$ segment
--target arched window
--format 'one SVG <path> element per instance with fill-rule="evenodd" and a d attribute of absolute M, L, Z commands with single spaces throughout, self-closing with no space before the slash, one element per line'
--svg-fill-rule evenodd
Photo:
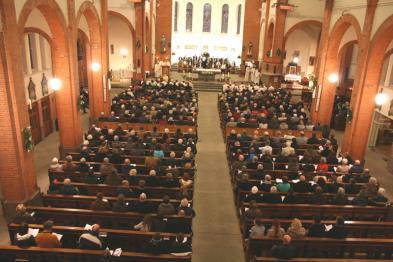
<path fill-rule="evenodd" d="M 186 31 L 188 32 L 192 32 L 192 27 L 193 11 L 193 4 L 189 2 L 188 4 L 187 2 L 186 11 Z"/>
<path fill-rule="evenodd" d="M 178 3 L 176 0 L 174 7 L 174 31 L 177 32 L 178 30 Z"/>
<path fill-rule="evenodd" d="M 212 9 L 211 4 L 208 3 L 204 5 L 203 10 L 203 32 L 210 32 L 211 30 L 211 13 Z"/>
<path fill-rule="evenodd" d="M 240 34 L 241 21 L 242 9 L 242 5 L 240 4 L 238 5 L 237 16 L 237 34 Z"/>
<path fill-rule="evenodd" d="M 228 26 L 229 12 L 229 8 L 228 4 L 224 4 L 222 8 L 222 18 L 221 29 L 221 33 L 228 33 Z"/>

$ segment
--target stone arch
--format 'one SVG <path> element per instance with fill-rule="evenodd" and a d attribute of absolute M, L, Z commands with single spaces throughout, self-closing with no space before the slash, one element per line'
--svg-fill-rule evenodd
<path fill-rule="evenodd" d="M 32 11 L 36 8 L 43 14 L 51 30 L 52 37 L 53 75 L 61 79 L 63 87 L 57 92 L 56 99 L 56 104 L 57 110 L 60 141 L 60 149 L 71 149 L 76 147 L 82 142 L 82 133 L 80 117 L 77 107 L 77 99 L 78 95 L 75 76 L 72 73 L 72 65 L 73 61 L 69 54 L 70 50 L 69 41 L 67 31 L 67 24 L 64 15 L 55 0 L 28 0 L 24 5 L 19 16 L 18 23 L 18 38 L 22 41 L 25 26 L 28 18 Z"/>
<path fill-rule="evenodd" d="M 99 16 L 95 6 L 89 1 L 84 1 L 77 12 L 76 21 L 76 33 L 78 33 L 79 24 L 82 16 L 85 16 L 89 30 L 89 34 L 90 54 L 87 58 L 87 73 L 89 92 L 90 116 L 93 118 L 98 118 L 101 112 L 109 113 L 109 105 L 106 105 L 105 101 L 109 101 L 109 92 L 102 92 L 103 88 L 103 83 L 102 76 L 108 68 L 106 56 L 107 52 L 102 46 L 101 27 Z M 96 72 L 90 71 L 90 66 L 93 62 L 101 65 L 100 69 Z"/>
<path fill-rule="evenodd" d="M 274 28 L 275 26 L 274 21 L 270 20 L 270 21 L 267 28 L 266 35 L 265 39 L 264 46 L 265 53 L 262 55 L 267 57 L 267 53 L 266 52 L 272 49 L 273 44 L 274 32 Z M 270 54 L 270 56 L 269 59 L 271 56 Z"/>
<path fill-rule="evenodd" d="M 131 33 L 133 44 L 132 42 L 132 46 L 131 50 L 133 55 L 133 61 L 134 67 L 136 64 L 136 57 L 134 51 L 135 53 L 136 39 L 136 33 L 134 28 L 130 21 L 123 15 L 117 12 L 108 10 L 108 16 L 111 16 L 116 17 L 123 21 L 128 27 Z"/>
<path fill-rule="evenodd" d="M 330 83 L 328 79 L 331 73 L 338 73 L 340 63 L 338 59 L 339 52 L 339 48 L 342 41 L 344 35 L 347 30 L 352 26 L 355 31 L 360 48 L 362 41 L 362 33 L 360 25 L 357 19 L 353 15 L 349 14 L 345 14 L 337 20 L 331 31 L 330 30 L 328 47 L 326 55 L 326 60 L 324 65 L 321 65 L 320 72 L 323 72 L 323 74 L 319 76 L 319 83 L 322 84 L 322 90 L 320 93 L 318 111 L 317 119 L 314 119 L 315 122 L 318 122 L 323 125 L 330 125 L 331 117 L 333 109 L 333 105 L 336 89 L 336 83 Z"/>
<path fill-rule="evenodd" d="M 315 20 L 305 20 L 301 21 L 292 26 L 285 34 L 284 37 L 283 46 L 285 47 L 286 42 L 288 38 L 292 33 L 298 29 L 301 29 L 302 27 L 309 26 L 314 26 L 322 28 L 322 22 Z"/>

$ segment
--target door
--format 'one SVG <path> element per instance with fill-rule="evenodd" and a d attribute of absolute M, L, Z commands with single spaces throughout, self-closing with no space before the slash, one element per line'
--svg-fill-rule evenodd
<path fill-rule="evenodd" d="M 49 97 L 48 96 L 44 98 L 43 98 L 41 103 L 42 107 L 43 128 L 44 136 L 45 137 L 52 133 L 53 129 L 52 128 L 52 124 L 51 113 Z"/>
<path fill-rule="evenodd" d="M 29 111 L 30 124 L 31 128 L 32 136 L 34 144 L 38 144 L 42 139 L 41 138 L 40 119 L 39 115 L 38 104 L 37 102 L 33 102 L 31 108 Z"/>

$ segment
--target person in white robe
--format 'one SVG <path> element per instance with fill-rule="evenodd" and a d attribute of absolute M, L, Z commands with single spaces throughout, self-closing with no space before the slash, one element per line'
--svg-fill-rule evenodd
<path fill-rule="evenodd" d="M 255 72 L 254 80 L 254 84 L 258 85 L 260 81 L 260 74 L 259 70 L 256 69 Z"/>

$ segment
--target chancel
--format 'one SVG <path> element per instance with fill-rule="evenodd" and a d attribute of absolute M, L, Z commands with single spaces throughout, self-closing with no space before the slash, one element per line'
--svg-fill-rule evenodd
<path fill-rule="evenodd" d="M 393 171 L 393 0 L 49 0 L 0 0 L 0 122 L 2 142 L 0 146 L 0 261 L 92 261 L 192 261 L 199 262 L 234 261 L 363 262 L 393 260 L 393 223 L 392 219 Z"/>

